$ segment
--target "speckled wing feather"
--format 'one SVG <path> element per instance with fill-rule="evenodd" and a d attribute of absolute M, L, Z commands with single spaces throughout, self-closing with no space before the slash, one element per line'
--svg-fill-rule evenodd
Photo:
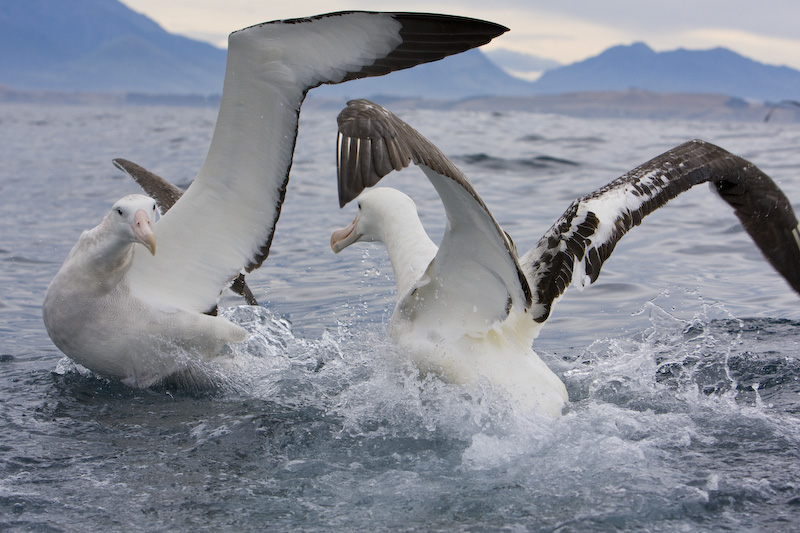
<path fill-rule="evenodd" d="M 427 273 L 430 282 L 419 289 L 439 296 L 428 299 L 428 308 L 437 300 L 449 308 L 441 310 L 451 315 L 456 307 L 468 310 L 465 314 L 472 314 L 466 321 L 474 322 L 474 331 L 505 317 L 515 303 L 519 309 L 527 309 L 532 302 L 530 289 L 517 261 L 516 249 L 508 236 L 500 227 L 478 194 L 463 174 L 437 147 L 395 115 L 378 105 L 366 100 L 352 100 L 338 116 L 338 167 L 340 203 L 345 203 L 392 171 L 403 169 L 412 162 L 419 166 L 437 190 L 444 206 L 448 222 L 442 241 Z"/>
<path fill-rule="evenodd" d="M 800 236 L 797 219 L 788 200 L 778 186 L 753 164 L 714 145 L 700 140 L 693 140 L 678 146 L 636 168 L 598 190 L 574 202 L 531 250 L 522 257 L 520 263 L 532 287 L 534 297 L 533 318 L 541 323 L 547 319 L 554 303 L 572 282 L 581 287 L 593 283 L 598 277 L 602 266 L 620 239 L 631 229 L 641 223 L 643 218 L 679 194 L 700 183 L 710 182 L 715 191 L 732 207 L 746 230 L 767 259 L 795 290 L 800 291 Z"/>
<path fill-rule="evenodd" d="M 230 34 L 226 72 L 220 108 L 208 155 L 194 182 L 154 227 L 160 239 L 156 256 L 135 255 L 126 278 L 138 297 L 152 303 L 202 312 L 216 305 L 221 289 L 241 272 L 258 268 L 267 257 L 285 194 L 295 146 L 300 106 L 308 90 L 324 83 L 338 83 L 360 77 L 378 75 L 434 60 L 484 44 L 508 29 L 500 25 L 463 17 L 400 13 L 343 12 L 302 19 L 263 23 Z"/>

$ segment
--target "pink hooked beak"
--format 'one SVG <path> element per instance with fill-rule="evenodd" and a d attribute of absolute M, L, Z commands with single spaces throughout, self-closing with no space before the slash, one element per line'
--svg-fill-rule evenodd
<path fill-rule="evenodd" d="M 333 232 L 331 236 L 331 249 L 337 254 L 342 250 L 360 239 L 363 236 L 357 232 L 356 228 L 358 221 L 358 214 L 349 225 Z"/>
<path fill-rule="evenodd" d="M 137 241 L 145 246 L 150 251 L 152 255 L 155 255 L 156 245 L 155 235 L 152 230 L 151 223 L 147 213 L 141 209 L 135 212 L 134 217 L 134 223 L 132 226 L 133 233 Z"/>

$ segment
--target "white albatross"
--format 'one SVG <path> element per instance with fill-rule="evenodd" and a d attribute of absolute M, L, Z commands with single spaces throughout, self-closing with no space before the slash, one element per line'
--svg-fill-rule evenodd
<path fill-rule="evenodd" d="M 510 237 L 503 231 L 462 172 L 429 141 L 392 113 L 366 100 L 354 100 L 339 114 L 338 161 L 340 205 L 358 198 L 358 213 L 351 224 L 331 234 L 331 246 L 335 253 L 358 241 L 380 241 L 386 246 L 396 279 L 397 302 L 389 327 L 390 336 L 406 350 L 423 371 L 435 371 L 451 382 L 466 383 L 483 377 L 507 392 L 516 404 L 534 411 L 559 416 L 569 399 L 564 384 L 532 350 L 532 344 L 556 302 L 571 283 L 582 287 L 594 282 L 618 240 L 648 214 L 696 184 L 706 182 L 733 207 L 742 224 L 769 261 L 796 291 L 800 292 L 800 237 L 798 222 L 786 197 L 772 180 L 751 163 L 707 142 L 693 140 L 670 150 L 573 203 L 531 250 L 519 257 Z M 400 170 L 413 162 L 419 166 L 434 186 L 443 202 L 447 223 L 439 248 L 427 236 L 410 197 L 392 188 L 365 190 L 393 170 Z"/>
<path fill-rule="evenodd" d="M 225 344 L 243 341 L 248 335 L 243 328 L 213 314 L 222 290 L 243 272 L 258 268 L 267 256 L 285 193 L 296 139 L 300 106 L 308 90 L 318 85 L 389 73 L 485 44 L 508 29 L 489 22 L 445 15 L 403 13 L 341 12 L 307 18 L 263 23 L 230 34 L 225 80 L 217 122 L 205 162 L 190 187 L 157 222 L 150 217 L 154 201 L 138 195 L 118 201 L 100 225 L 83 233 L 47 289 L 43 303 L 44 324 L 55 345 L 75 362 L 104 377 L 118 379 L 132 387 L 144 387 L 192 367 L 199 361 L 219 355 Z M 142 212 L 148 213 L 152 236 L 147 231 Z"/>
<path fill-rule="evenodd" d="M 125 172 L 140 185 L 146 194 L 154 200 L 160 213 L 166 213 L 184 193 L 182 189 L 137 164 L 121 158 L 117 158 L 112 161 L 116 167 Z M 257 306 L 258 302 L 246 282 L 244 274 L 240 273 L 230 284 L 230 289 L 244 298 L 249 305 Z M 209 314 L 216 314 L 216 309 Z"/>

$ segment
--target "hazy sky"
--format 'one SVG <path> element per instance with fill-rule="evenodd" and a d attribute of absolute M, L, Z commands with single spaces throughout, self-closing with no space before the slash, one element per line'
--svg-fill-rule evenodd
<path fill-rule="evenodd" d="M 596 55 L 612 45 L 643 41 L 659 52 L 678 48 L 705 49 L 722 46 L 759 61 L 775 65 L 787 65 L 800 70 L 800 0 L 769 0 L 733 2 L 729 0 L 672 0 L 657 2 L 637 0 L 365 0 L 186 0 L 121 0 L 129 7 L 152 18 L 169 31 L 224 46 L 227 34 L 239 28 L 270 20 L 299 17 L 341 10 L 419 11 L 456 14 L 486 19 L 503 24 L 512 30 L 487 46 L 491 48 L 502 47 L 568 63 Z"/>

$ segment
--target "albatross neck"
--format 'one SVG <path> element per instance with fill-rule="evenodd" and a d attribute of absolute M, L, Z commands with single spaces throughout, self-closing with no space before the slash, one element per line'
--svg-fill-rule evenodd
<path fill-rule="evenodd" d="M 424 273 L 436 254 L 438 248 L 428 236 L 417 216 L 412 219 L 405 219 L 401 222 L 395 219 L 381 239 L 385 244 L 392 266 L 396 280 L 398 299 L 410 291 Z"/>
<path fill-rule="evenodd" d="M 86 271 L 100 276 L 117 278 L 126 272 L 131 263 L 135 244 L 119 236 L 114 230 L 110 221 L 107 217 L 99 225 L 83 234 L 70 254 L 70 259 L 81 257 Z M 77 256 L 76 252 L 80 248 L 81 255 Z"/>

